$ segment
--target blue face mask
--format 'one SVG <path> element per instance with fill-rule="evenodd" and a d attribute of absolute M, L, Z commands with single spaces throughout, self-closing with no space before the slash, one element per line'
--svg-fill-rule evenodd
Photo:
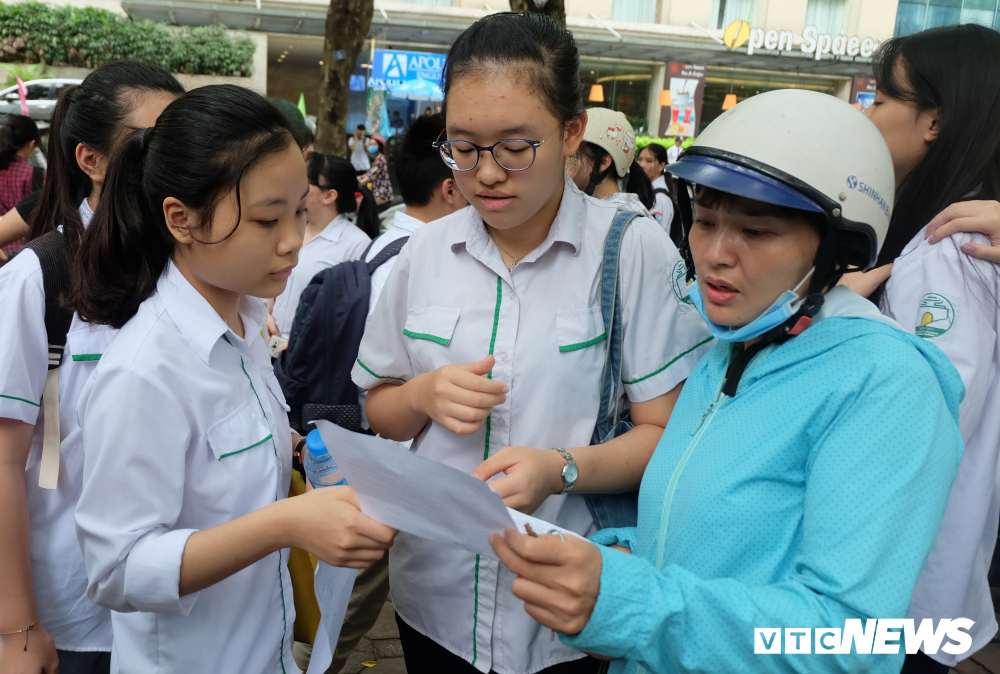
<path fill-rule="evenodd" d="M 378 147 L 376 144 L 375 146 L 371 145 L 368 148 L 369 153 L 373 155 L 377 153 L 378 151 Z"/>
<path fill-rule="evenodd" d="M 774 301 L 763 313 L 746 325 L 735 329 L 712 322 L 706 313 L 703 299 L 700 293 L 700 288 L 697 280 L 688 286 L 689 295 L 694 305 L 702 316 L 714 337 L 722 341 L 731 342 L 743 342 L 760 336 L 785 322 L 798 311 L 804 300 L 798 296 L 797 291 L 811 276 L 815 268 L 812 268 L 793 290 L 787 290 L 780 294 Z"/>

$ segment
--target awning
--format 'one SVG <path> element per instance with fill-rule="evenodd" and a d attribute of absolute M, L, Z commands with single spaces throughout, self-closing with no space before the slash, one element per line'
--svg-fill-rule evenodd
<path fill-rule="evenodd" d="M 709 31 L 697 26 L 682 27 L 657 24 L 639 24 L 570 17 L 568 21 L 583 56 L 661 62 L 674 60 L 727 68 L 745 68 L 843 76 L 869 74 L 870 59 L 855 57 L 824 58 L 818 61 L 800 51 L 756 53 L 750 57 L 743 49 L 730 49 L 721 44 L 722 31 Z M 264 1 L 259 9 L 251 0 L 239 2 L 203 2 L 196 0 L 123 0 L 122 8 L 131 15 L 179 25 L 208 25 L 219 23 L 233 29 L 316 36 L 324 36 L 327 3 L 322 0 Z M 393 2 L 376 1 L 369 37 L 390 43 L 415 43 L 448 47 L 467 26 L 491 12 L 483 10 Z"/>

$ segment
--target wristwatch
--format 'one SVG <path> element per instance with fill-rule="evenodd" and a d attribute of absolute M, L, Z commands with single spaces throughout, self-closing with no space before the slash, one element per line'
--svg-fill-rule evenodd
<path fill-rule="evenodd" d="M 563 489 L 559 494 L 568 494 L 573 488 L 578 478 L 579 472 L 578 468 L 575 463 L 575 460 L 571 454 L 563 448 L 556 448 L 564 460 L 564 466 L 561 472 L 561 475 L 565 485 Z"/>

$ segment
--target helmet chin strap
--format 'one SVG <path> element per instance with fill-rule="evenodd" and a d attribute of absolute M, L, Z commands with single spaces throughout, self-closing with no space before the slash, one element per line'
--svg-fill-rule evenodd
<path fill-rule="evenodd" d="M 742 375 L 752 358 L 763 349 L 772 344 L 778 345 L 803 332 L 812 322 L 824 303 L 824 291 L 836 271 L 832 267 L 835 254 L 840 242 L 840 229 L 830 226 L 821 242 L 814 260 L 814 267 L 806 295 L 797 311 L 783 323 L 762 335 L 760 340 L 738 354 L 729 367 L 723 387 L 723 392 L 730 397 L 735 396 Z M 687 282 L 695 279 L 695 270 L 689 244 L 689 234 L 693 225 L 693 205 L 689 194 L 687 181 L 680 178 L 677 182 L 677 198 L 682 224 L 683 238 L 679 250 L 687 268 Z"/>

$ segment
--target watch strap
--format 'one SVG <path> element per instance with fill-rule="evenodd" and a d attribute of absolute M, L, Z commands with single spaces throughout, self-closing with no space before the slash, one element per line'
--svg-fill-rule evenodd
<path fill-rule="evenodd" d="M 556 448 L 556 451 L 560 453 L 564 461 L 564 468 L 560 475 L 564 481 L 564 488 L 557 494 L 566 494 L 570 492 L 575 485 L 576 480 L 569 482 L 565 480 L 565 468 L 569 466 L 575 466 L 575 458 L 564 448 Z"/>

